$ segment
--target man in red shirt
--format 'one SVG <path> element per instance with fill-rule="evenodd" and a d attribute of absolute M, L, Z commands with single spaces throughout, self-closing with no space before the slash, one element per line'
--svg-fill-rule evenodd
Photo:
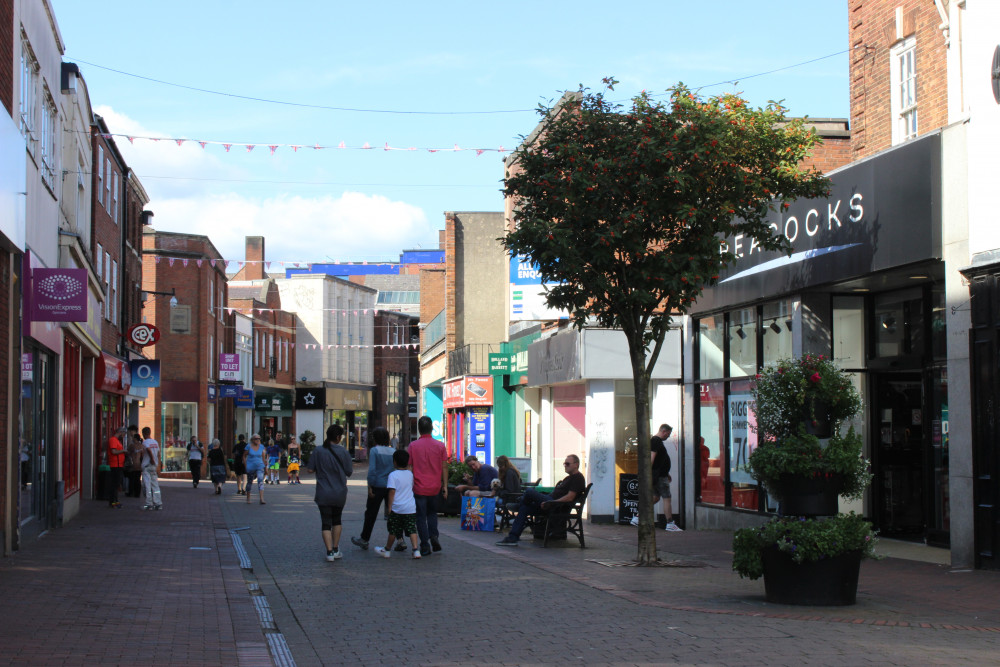
<path fill-rule="evenodd" d="M 420 541 L 420 552 L 423 557 L 441 550 L 437 518 L 437 497 L 442 491 L 446 500 L 448 475 L 447 460 L 447 450 L 444 443 L 432 438 L 433 422 L 426 414 L 418 420 L 418 432 L 420 437 L 409 445 L 408 449 L 414 479 L 413 484 L 413 491 L 416 504 L 416 516 L 417 530 Z"/>
<path fill-rule="evenodd" d="M 118 499 L 118 489 L 122 482 L 123 469 L 125 458 L 127 453 L 122 441 L 126 437 L 127 429 L 126 425 L 121 425 L 108 440 L 108 464 L 110 469 L 108 477 L 109 488 L 108 490 L 109 508 L 121 508 L 121 504 Z"/>

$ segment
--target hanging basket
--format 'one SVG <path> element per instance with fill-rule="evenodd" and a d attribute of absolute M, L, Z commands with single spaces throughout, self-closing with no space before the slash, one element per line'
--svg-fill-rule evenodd
<path fill-rule="evenodd" d="M 839 506 L 839 494 L 843 486 L 843 475 L 837 474 L 810 477 L 782 474 L 777 482 L 773 482 L 768 485 L 768 490 L 772 497 L 778 500 L 780 516 L 830 516 L 838 514 Z"/>
<path fill-rule="evenodd" d="M 795 563 L 790 555 L 770 546 L 762 552 L 765 598 L 770 603 L 791 605 L 844 606 L 856 604 L 857 591 L 861 557 L 861 552 L 851 552 L 813 562 Z"/>

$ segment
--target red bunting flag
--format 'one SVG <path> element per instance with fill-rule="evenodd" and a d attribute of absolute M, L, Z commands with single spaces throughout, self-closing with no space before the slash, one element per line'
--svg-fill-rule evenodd
<path fill-rule="evenodd" d="M 207 142 L 203 141 L 198 141 L 199 145 L 204 149 L 206 146 Z"/>
<path fill-rule="evenodd" d="M 186 141 L 183 139 L 175 139 L 176 144 L 179 146 L 180 146 Z"/>
<path fill-rule="evenodd" d="M 252 151 L 254 149 L 255 145 L 246 144 L 246 149 L 248 153 Z"/>
<path fill-rule="evenodd" d="M 269 145 L 270 153 L 272 155 L 274 155 L 275 152 L 278 147 L 278 145 Z"/>
<path fill-rule="evenodd" d="M 134 144 L 134 137 L 130 136 L 125 137 L 127 138 L 130 143 L 130 144 Z"/>
<path fill-rule="evenodd" d="M 223 145 L 227 153 L 231 151 L 230 150 L 232 146 L 232 144 L 224 143 Z"/>
<path fill-rule="evenodd" d="M 201 259 L 199 259 L 195 261 L 197 265 L 200 269 L 202 266 L 203 260 Z"/>
<path fill-rule="evenodd" d="M 169 266 L 173 267 L 175 260 L 175 258 L 171 257 L 169 259 L 168 257 L 168 262 Z"/>

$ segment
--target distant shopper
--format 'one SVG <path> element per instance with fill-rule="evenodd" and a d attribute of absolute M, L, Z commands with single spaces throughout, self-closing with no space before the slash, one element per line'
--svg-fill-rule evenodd
<path fill-rule="evenodd" d="M 455 490 L 461 495 L 473 497 L 484 495 L 492 495 L 492 481 L 498 478 L 498 472 L 496 468 L 479 462 L 476 456 L 471 455 L 466 457 L 465 462 L 473 472 L 472 476 L 467 475 L 466 484 L 456 486 Z"/>
<path fill-rule="evenodd" d="M 159 443 L 151 437 L 151 431 L 150 427 L 144 427 L 142 431 L 143 439 L 143 451 L 141 460 L 143 485 L 145 489 L 146 502 L 143 508 L 145 510 L 162 510 L 162 505 L 161 493 L 158 481 L 158 470 L 161 458 Z"/>
<path fill-rule="evenodd" d="M 218 439 L 214 439 L 210 445 L 208 456 L 210 478 L 215 488 L 216 495 L 220 495 L 228 473 L 226 458 Z"/>
<path fill-rule="evenodd" d="M 266 482 L 269 484 L 280 484 L 279 474 L 280 468 L 281 449 L 275 440 L 271 439 L 268 444 L 267 449 L 268 462 L 267 463 L 267 477 Z"/>
<path fill-rule="evenodd" d="M 248 444 L 245 439 L 244 435 L 240 434 L 233 450 L 232 466 L 232 470 L 236 478 L 237 488 L 237 495 L 244 495 L 246 482 L 246 469 L 244 461 L 244 452 Z"/>
<path fill-rule="evenodd" d="M 128 440 L 126 462 L 127 496 L 138 498 L 142 496 L 142 484 L 141 480 L 142 470 L 141 464 L 142 448 L 142 438 L 138 433 L 138 426 L 130 425 L 128 431 Z"/>
<path fill-rule="evenodd" d="M 205 455 L 204 445 L 198 440 L 196 435 L 192 435 L 187 447 L 189 468 L 191 475 L 194 488 L 197 488 L 200 481 L 204 455 Z"/>
<path fill-rule="evenodd" d="M 665 530 L 669 532 L 683 532 L 681 528 L 677 526 L 673 520 L 670 486 L 671 478 L 671 460 L 666 450 L 665 443 L 672 433 L 672 427 L 667 424 L 662 424 L 655 435 L 651 437 L 651 458 L 653 489 L 653 508 L 662 497 L 665 522 Z M 631 521 L 632 525 L 638 525 L 638 516 L 634 516 Z"/>
<path fill-rule="evenodd" d="M 107 485 L 107 495 L 110 508 L 121 509 L 121 504 L 117 495 L 122 482 L 123 468 L 127 452 L 123 443 L 127 437 L 127 427 L 122 424 L 108 440 L 108 459 L 109 471 Z"/>
<path fill-rule="evenodd" d="M 249 504 L 254 480 L 256 478 L 260 504 L 266 504 L 263 498 L 263 492 L 262 488 L 264 481 L 267 453 L 265 448 L 261 442 L 261 437 L 257 434 L 253 434 L 249 444 L 244 451 L 244 463 L 247 473 L 247 484 L 245 490 L 247 501 Z"/>
<path fill-rule="evenodd" d="M 417 529 L 420 540 L 420 553 L 425 556 L 442 550 L 439 540 L 437 513 L 437 498 L 440 493 L 447 499 L 447 482 L 448 474 L 446 445 L 432 437 L 433 423 L 429 416 L 424 415 L 418 421 L 418 432 L 421 436 L 409 445 L 408 450 L 414 478 L 413 488 L 416 507 L 416 515 Z"/>
<path fill-rule="evenodd" d="M 287 471 L 289 484 L 302 484 L 299 478 L 300 468 L 300 460 L 297 455 L 289 455 Z"/>
<path fill-rule="evenodd" d="M 369 438 L 373 444 L 368 453 L 367 496 L 367 501 L 363 526 L 360 537 L 352 537 L 350 542 L 363 549 L 368 549 L 370 539 L 380 508 L 384 504 L 388 510 L 391 506 L 388 499 L 389 494 L 387 486 L 388 478 L 395 468 L 393 461 L 394 450 L 390 445 L 388 430 L 381 426 L 374 428 Z"/>
<path fill-rule="evenodd" d="M 298 473 L 299 469 L 298 464 L 301 459 L 301 452 L 299 444 L 296 441 L 296 436 L 289 434 L 286 439 L 286 451 L 287 479 L 288 483 L 300 483 L 298 480 Z M 295 482 L 292 481 L 292 461 L 294 458 L 296 466 L 295 471 Z"/>
<path fill-rule="evenodd" d="M 413 552 L 412 558 L 417 559 L 422 557 L 418 544 L 418 537 L 416 527 L 416 505 L 413 493 L 413 474 L 408 468 L 410 457 L 408 451 L 396 450 L 392 456 L 394 467 L 387 480 L 388 500 L 391 508 L 387 524 L 388 535 L 385 547 L 376 547 L 375 552 L 385 558 L 390 558 L 395 540 L 402 540 L 404 535 L 409 536 Z"/>
<path fill-rule="evenodd" d="M 331 425 L 327 430 L 326 438 L 322 446 L 313 451 L 308 464 L 309 470 L 316 474 L 316 490 L 314 498 L 321 516 L 321 534 L 326 550 L 326 560 L 331 562 L 342 557 L 339 545 L 342 530 L 342 513 L 347 497 L 347 478 L 353 474 L 353 463 L 347 450 L 340 444 L 344 433 L 343 428 L 338 425 Z"/>

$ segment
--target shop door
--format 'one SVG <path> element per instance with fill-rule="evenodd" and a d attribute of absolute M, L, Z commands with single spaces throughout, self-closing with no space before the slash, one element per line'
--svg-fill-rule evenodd
<path fill-rule="evenodd" d="M 875 517 L 878 529 L 885 535 L 911 539 L 923 539 L 925 532 L 925 489 L 924 460 L 926 427 L 924 417 L 923 384 L 919 373 L 882 373 L 874 375 L 875 389 L 871 414 L 874 428 L 873 464 L 875 500 Z"/>

